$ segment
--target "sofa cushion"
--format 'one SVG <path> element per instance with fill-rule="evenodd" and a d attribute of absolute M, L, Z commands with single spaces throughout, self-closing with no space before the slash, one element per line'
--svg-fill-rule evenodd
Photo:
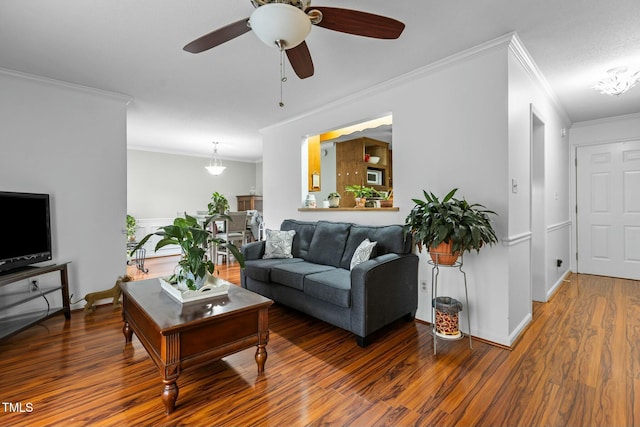
<path fill-rule="evenodd" d="M 333 270 L 307 275 L 304 280 L 304 293 L 309 296 L 328 302 L 341 307 L 349 308 L 351 305 L 351 275 L 349 270 L 338 268 Z"/>
<path fill-rule="evenodd" d="M 300 262 L 304 261 L 300 258 L 290 258 L 288 259 L 268 259 L 246 260 L 243 272 L 244 275 L 253 279 L 265 282 L 271 282 L 271 270 L 274 266 L 283 264 Z"/>
<path fill-rule="evenodd" d="M 350 263 L 350 268 L 351 270 L 357 265 L 365 261 L 369 260 L 375 247 L 378 242 L 372 242 L 367 239 L 363 240 L 357 248 L 354 253 Z"/>
<path fill-rule="evenodd" d="M 302 262 L 282 264 L 274 266 L 271 270 L 271 281 L 282 285 L 291 287 L 299 290 L 303 290 L 304 279 L 306 275 L 334 269 L 335 267 L 302 261 Z"/>
<path fill-rule="evenodd" d="M 340 264 L 340 268 L 349 269 L 352 257 L 355 251 L 362 241 L 367 238 L 371 241 L 377 241 L 374 254 L 372 253 L 371 258 L 390 253 L 407 254 L 411 252 L 412 248 L 411 238 L 405 238 L 403 227 L 399 225 L 375 226 L 367 226 L 354 224 L 351 227 Z"/>
<path fill-rule="evenodd" d="M 318 264 L 330 265 L 338 268 L 340 265 L 351 224 L 323 221 L 319 221 L 310 244 L 308 255 L 306 259 L 311 262 Z M 363 240 L 361 239 L 358 244 Z"/>
<path fill-rule="evenodd" d="M 296 233 L 294 230 L 283 231 L 281 230 L 274 230 L 266 229 L 266 238 L 265 251 L 263 257 L 265 259 L 271 259 L 275 258 L 280 259 L 293 258 L 292 251 L 292 247 L 293 239 Z"/>
<path fill-rule="evenodd" d="M 294 230 L 296 233 L 293 240 L 292 251 L 291 251 L 294 258 L 301 258 L 306 259 L 311 241 L 315 230 L 316 224 L 315 222 L 309 222 L 287 219 L 282 222 L 280 229 L 285 231 Z"/>

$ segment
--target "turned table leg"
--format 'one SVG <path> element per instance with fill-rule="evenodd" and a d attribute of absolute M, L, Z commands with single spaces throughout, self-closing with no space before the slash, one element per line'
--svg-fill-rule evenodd
<path fill-rule="evenodd" d="M 125 319 L 124 323 L 123 328 L 122 330 L 125 337 L 125 344 L 129 343 L 132 341 L 133 331 L 128 323 Z"/>
<path fill-rule="evenodd" d="M 266 349 L 269 339 L 268 314 L 268 307 L 259 310 L 258 315 L 258 340 L 256 353 L 255 358 L 258 368 L 258 373 L 260 374 L 264 372 L 265 365 L 268 355 Z"/>
<path fill-rule="evenodd" d="M 163 380 L 164 387 L 162 393 L 162 400 L 165 406 L 165 412 L 167 415 L 173 412 L 175 408 L 175 403 L 178 397 L 179 389 L 176 380 L 178 379 L 173 379 L 171 380 Z"/>
<path fill-rule="evenodd" d="M 263 373 L 268 354 L 267 353 L 265 344 L 258 344 L 255 356 L 255 358 L 258 368 L 258 373 Z"/>

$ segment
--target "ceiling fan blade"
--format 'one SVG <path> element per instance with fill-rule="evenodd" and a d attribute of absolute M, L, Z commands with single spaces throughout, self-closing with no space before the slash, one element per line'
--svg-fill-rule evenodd
<path fill-rule="evenodd" d="M 300 79 L 304 79 L 310 77 L 314 74 L 314 68 L 312 59 L 307 45 L 304 40 L 301 44 L 293 48 L 286 50 L 286 53 L 290 63 L 296 74 Z"/>
<path fill-rule="evenodd" d="M 193 53 L 199 53 L 217 46 L 235 38 L 251 30 L 251 29 L 248 25 L 249 18 L 245 18 L 225 26 L 207 34 L 191 42 L 184 46 L 183 50 Z"/>
<path fill-rule="evenodd" d="M 323 16 L 321 21 L 315 25 L 332 30 L 355 35 L 383 39 L 397 39 L 401 34 L 405 27 L 404 23 L 388 17 L 373 14 L 360 11 L 340 8 L 328 7 L 317 7 L 313 6 L 306 10 L 317 10 L 321 12 Z"/>

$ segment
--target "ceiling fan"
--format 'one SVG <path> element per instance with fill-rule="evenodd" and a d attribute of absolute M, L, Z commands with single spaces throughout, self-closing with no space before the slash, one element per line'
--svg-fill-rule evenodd
<path fill-rule="evenodd" d="M 313 25 L 340 32 L 367 37 L 383 39 L 397 39 L 403 31 L 405 26 L 402 22 L 391 18 L 355 10 L 331 7 L 310 7 L 311 0 L 251 0 L 252 5 L 256 8 L 250 17 L 234 22 L 205 35 L 187 44 L 183 49 L 192 53 L 200 53 L 224 43 L 252 30 L 265 44 L 278 48 L 281 52 L 285 52 L 297 76 L 302 79 L 310 77 L 314 74 L 314 67 L 308 47 L 305 40 Z"/>

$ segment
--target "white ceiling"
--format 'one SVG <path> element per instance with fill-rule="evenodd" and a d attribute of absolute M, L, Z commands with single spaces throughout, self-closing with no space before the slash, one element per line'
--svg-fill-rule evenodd
<path fill-rule="evenodd" d="M 279 108 L 279 53 L 260 42 L 251 32 L 196 56 L 181 49 L 186 43 L 224 25 L 249 16 L 253 10 L 249 0 L 0 0 L 0 67 L 133 96 L 128 112 L 128 146 L 133 148 L 210 157 L 214 141 L 219 141 L 219 156 L 250 161 L 261 159 L 262 147 L 259 129 L 287 119 L 515 30 L 574 123 L 576 122 L 640 112 L 640 85 L 620 97 L 602 95 L 590 87 L 607 70 L 617 65 L 640 65 L 640 8 L 637 0 L 366 0 L 314 0 L 313 5 L 349 8 L 389 16 L 406 23 L 406 29 L 398 40 L 375 40 L 314 27 L 306 40 L 315 64 L 315 76 L 300 81 L 288 66 L 288 79 L 284 89 L 285 108 Z"/>

